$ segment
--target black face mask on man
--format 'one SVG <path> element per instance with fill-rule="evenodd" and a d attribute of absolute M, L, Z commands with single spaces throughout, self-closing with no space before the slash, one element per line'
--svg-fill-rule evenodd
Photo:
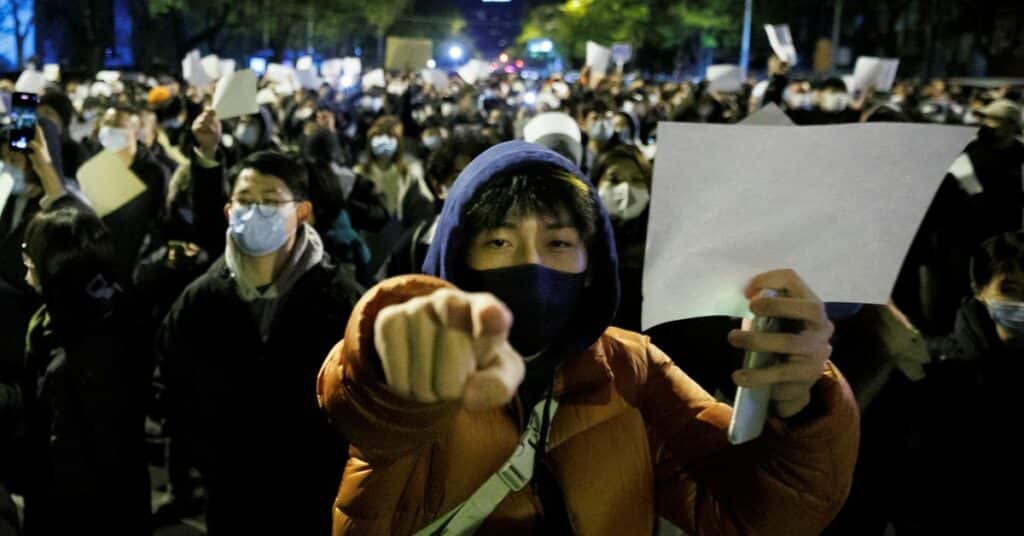
<path fill-rule="evenodd" d="M 492 293 L 509 307 L 513 315 L 513 322 L 509 337 L 510 345 L 525 357 L 535 356 L 551 346 L 570 323 L 582 299 L 586 278 L 586 272 L 576 274 L 554 270 L 538 264 L 528 264 L 487 270 L 468 270 L 468 280 L 465 285 L 466 290 Z"/>
<path fill-rule="evenodd" d="M 987 145 L 995 145 L 1000 141 L 996 129 L 988 125 L 984 125 L 979 128 L 977 136 L 979 141 Z"/>

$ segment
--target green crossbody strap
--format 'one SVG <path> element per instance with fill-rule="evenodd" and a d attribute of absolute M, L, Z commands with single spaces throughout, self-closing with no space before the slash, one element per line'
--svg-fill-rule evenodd
<path fill-rule="evenodd" d="M 414 536 L 460 536 L 472 534 L 509 493 L 523 489 L 533 476 L 535 453 L 539 441 L 546 405 L 548 423 L 552 422 L 558 407 L 557 399 L 540 400 L 533 408 L 528 424 L 514 452 L 507 462 L 465 501 L 426 527 L 416 532 Z"/>

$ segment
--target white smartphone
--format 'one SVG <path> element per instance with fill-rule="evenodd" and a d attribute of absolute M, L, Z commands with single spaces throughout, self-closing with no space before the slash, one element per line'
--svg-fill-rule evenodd
<path fill-rule="evenodd" d="M 736 445 L 755 439 L 761 435 L 767 416 L 772 386 L 754 388 L 738 387 L 728 433 L 729 442 Z M 744 353 L 743 369 L 764 368 L 778 363 L 778 357 L 775 353 L 748 351 Z M 781 331 L 781 319 L 756 316 L 752 322 L 752 332 L 777 333 Z M 783 295 L 778 291 L 771 289 L 763 289 L 760 293 L 760 297 L 777 297 Z"/>

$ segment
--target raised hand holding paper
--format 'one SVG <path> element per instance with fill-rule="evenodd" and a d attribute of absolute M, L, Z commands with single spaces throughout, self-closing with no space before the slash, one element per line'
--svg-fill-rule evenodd
<path fill-rule="evenodd" d="M 970 128 L 908 124 L 868 124 L 810 127 L 735 126 L 665 123 L 659 124 L 659 155 L 655 165 L 644 279 L 643 329 L 672 320 L 713 315 L 744 316 L 747 312 L 742 287 L 755 274 L 781 268 L 794 268 L 824 301 L 885 304 L 912 239 L 949 165 L 976 133 Z"/>

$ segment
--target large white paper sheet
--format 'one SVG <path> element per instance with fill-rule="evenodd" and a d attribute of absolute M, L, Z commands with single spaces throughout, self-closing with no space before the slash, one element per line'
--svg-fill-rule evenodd
<path fill-rule="evenodd" d="M 316 70 L 313 68 L 308 68 L 306 69 L 298 69 L 294 71 L 296 85 L 304 89 L 311 89 L 315 90 L 319 88 L 322 83 L 322 79 L 317 74 Z"/>
<path fill-rule="evenodd" d="M 743 79 L 741 68 L 737 65 L 724 64 L 722 65 L 711 65 L 707 67 L 706 74 L 706 78 L 709 84 L 708 90 L 729 93 L 741 91 Z"/>
<path fill-rule="evenodd" d="M 869 124 L 797 127 L 743 126 L 661 123 L 659 127 L 659 149 L 655 167 L 644 276 L 643 329 L 672 320 L 713 315 L 744 316 L 748 312 L 742 288 L 757 273 L 783 268 L 793 268 L 825 302 L 886 303 L 910 243 L 948 167 L 976 133 L 970 128 L 911 124 Z"/>
<path fill-rule="evenodd" d="M 425 39 L 394 37 L 387 37 L 386 42 L 385 67 L 390 70 L 406 70 L 415 71 L 425 67 L 432 56 L 433 50 L 433 44 L 431 40 Z"/>
<path fill-rule="evenodd" d="M 489 65 L 484 61 L 477 59 L 472 59 L 457 70 L 460 77 L 468 84 L 474 84 L 478 79 L 485 78 L 489 75 Z"/>
<path fill-rule="evenodd" d="M 230 75 L 236 71 L 236 60 L 232 59 L 220 59 L 219 64 L 220 73 L 222 78 Z"/>
<path fill-rule="evenodd" d="M 764 28 L 775 55 L 790 65 L 796 65 L 798 59 L 796 50 L 788 24 L 773 25 L 765 23 Z"/>
<path fill-rule="evenodd" d="M 192 86 L 205 88 L 210 85 L 213 81 L 204 67 L 198 50 L 191 50 L 182 61 L 182 68 L 183 78 Z"/>
<path fill-rule="evenodd" d="M 628 62 L 632 58 L 633 52 L 632 45 L 628 43 L 614 43 L 611 49 L 611 56 L 617 65 L 622 65 Z"/>
<path fill-rule="evenodd" d="M 899 65 L 899 60 L 895 59 L 861 56 L 856 60 L 853 76 L 853 90 L 863 91 L 870 87 L 874 87 L 878 92 L 889 92 L 894 84 Z"/>
<path fill-rule="evenodd" d="M 42 72 L 31 70 L 24 70 L 19 76 L 15 84 L 15 91 L 27 93 L 34 93 L 42 96 L 47 82 Z"/>
<path fill-rule="evenodd" d="M 795 126 L 795 124 L 783 110 L 774 103 L 769 103 L 737 124 L 752 126 L 760 125 L 763 126 Z"/>
<path fill-rule="evenodd" d="M 602 74 L 607 72 L 612 53 L 611 49 L 592 41 L 587 41 L 586 46 L 586 66 L 590 67 L 592 73 Z"/>
<path fill-rule="evenodd" d="M 60 81 L 60 64 L 45 64 L 43 70 L 43 74 L 45 79 L 49 82 L 53 82 L 55 83 Z"/>
<path fill-rule="evenodd" d="M 122 207 L 146 190 L 146 186 L 124 163 L 114 152 L 103 150 L 78 168 L 76 175 L 84 195 L 91 203 L 98 216 L 102 218 Z"/>
<path fill-rule="evenodd" d="M 269 63 L 264 74 L 265 79 L 275 83 L 292 82 L 292 70 L 290 67 L 277 63 Z"/>
<path fill-rule="evenodd" d="M 226 119 L 246 115 L 258 113 L 257 92 L 257 78 L 254 71 L 247 69 L 234 72 L 218 81 L 213 97 L 212 105 L 216 115 L 220 119 Z"/>
<path fill-rule="evenodd" d="M 446 72 L 436 68 L 434 69 L 423 69 L 421 72 L 421 76 L 425 82 L 431 85 L 435 89 L 442 92 L 447 91 L 449 84 L 449 79 Z"/>
<path fill-rule="evenodd" d="M 361 59 L 357 57 L 347 57 L 343 59 L 343 66 L 342 70 L 344 74 L 348 75 L 354 78 L 358 77 L 362 71 Z"/>
<path fill-rule="evenodd" d="M 383 70 L 378 68 L 371 71 L 362 78 L 362 87 L 364 91 L 366 91 L 374 87 L 386 87 L 386 82 L 384 72 Z"/>
<path fill-rule="evenodd" d="M 332 58 L 322 62 L 320 68 L 320 72 L 324 79 L 333 85 L 335 84 L 344 72 L 344 60 L 341 58 Z"/>
<path fill-rule="evenodd" d="M 215 81 L 221 78 L 222 76 L 220 65 L 220 57 L 214 54 L 211 54 L 201 58 L 201 64 L 208 77 L 212 80 Z"/>

